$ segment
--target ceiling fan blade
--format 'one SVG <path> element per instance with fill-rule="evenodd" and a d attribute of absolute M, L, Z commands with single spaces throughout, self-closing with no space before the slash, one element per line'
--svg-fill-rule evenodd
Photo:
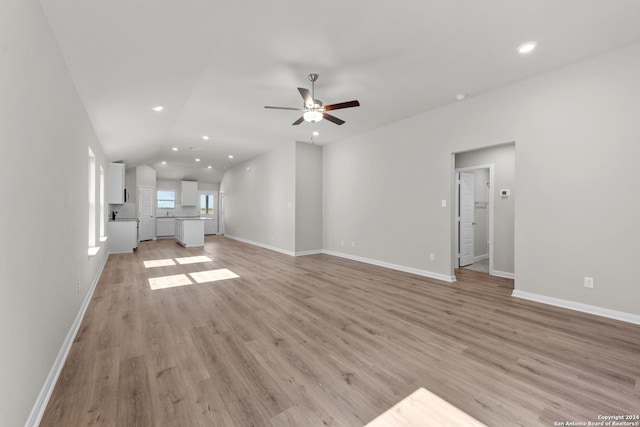
<path fill-rule="evenodd" d="M 298 111 L 302 110 L 300 108 L 284 107 L 269 106 L 265 106 L 264 108 L 268 109 L 272 109 L 289 110 L 293 110 Z"/>
<path fill-rule="evenodd" d="M 292 123 L 292 125 L 297 125 L 301 124 L 304 120 L 304 117 L 300 117 L 299 119 Z"/>
<path fill-rule="evenodd" d="M 323 118 L 332 122 L 338 125 L 341 125 L 345 123 L 346 122 L 336 117 L 326 113 L 323 113 Z"/>
<path fill-rule="evenodd" d="M 305 106 L 309 107 L 313 107 L 314 103 L 314 101 L 309 90 L 305 88 L 298 88 L 299 91 L 304 101 Z"/>
<path fill-rule="evenodd" d="M 355 100 L 351 101 L 339 103 L 324 106 L 324 111 L 328 111 L 347 108 L 356 107 L 360 106 L 360 105 L 359 101 Z"/>

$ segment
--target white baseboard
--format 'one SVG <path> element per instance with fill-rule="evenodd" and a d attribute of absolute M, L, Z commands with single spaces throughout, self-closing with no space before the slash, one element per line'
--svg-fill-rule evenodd
<path fill-rule="evenodd" d="M 27 420 L 25 426 L 35 427 L 39 425 L 57 381 L 64 365 L 74 340 L 79 329 L 96 287 L 108 259 L 108 254 L 104 258 L 85 297 L 77 315 L 68 333 L 49 373 L 35 403 Z"/>
<path fill-rule="evenodd" d="M 317 250 L 311 250 L 305 251 L 295 252 L 295 256 L 304 256 L 309 255 L 320 254 L 324 252 L 320 249 Z"/>
<path fill-rule="evenodd" d="M 617 311 L 567 300 L 546 296 L 518 290 L 514 290 L 511 296 L 518 298 L 569 309 L 599 316 L 612 319 L 640 325 L 640 315 Z"/>
<path fill-rule="evenodd" d="M 477 262 L 482 260 L 490 258 L 488 254 L 481 254 L 483 255 L 474 256 L 473 258 L 473 262 Z"/>
<path fill-rule="evenodd" d="M 515 277 L 514 273 L 501 271 L 497 270 L 494 269 L 491 274 L 494 276 L 511 279 L 515 279 Z"/>
<path fill-rule="evenodd" d="M 447 282 L 451 283 L 457 281 L 454 275 L 445 275 L 433 272 L 386 262 L 357 256 L 328 250 L 322 250 L 322 253 L 352 260 L 383 267 L 414 274 Z"/>
<path fill-rule="evenodd" d="M 285 254 L 291 256 L 296 256 L 295 252 L 268 245 L 231 235 L 225 234 L 224 236 L 231 239 L 256 246 L 274 251 Z"/>

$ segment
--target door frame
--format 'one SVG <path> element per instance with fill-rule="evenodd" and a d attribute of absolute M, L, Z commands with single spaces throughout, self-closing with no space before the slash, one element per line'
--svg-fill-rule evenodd
<path fill-rule="evenodd" d="M 218 234 L 223 235 L 225 234 L 225 219 L 224 214 L 225 216 L 224 207 L 224 194 L 225 194 L 223 190 L 219 190 L 218 193 L 218 201 L 219 205 L 218 216 Z"/>
<path fill-rule="evenodd" d="M 494 235 L 493 237 L 494 222 L 494 164 L 485 164 L 481 165 L 464 167 L 454 169 L 454 183 L 455 190 L 454 209 L 454 215 L 455 219 L 454 228 L 455 237 L 454 238 L 455 245 L 454 260 L 454 268 L 459 268 L 460 259 L 459 236 L 460 209 L 459 194 L 459 172 L 468 172 L 483 169 L 489 169 L 489 212 L 488 210 L 489 224 L 487 234 L 488 234 L 489 254 L 489 274 L 494 275 L 493 263 L 494 259 Z"/>

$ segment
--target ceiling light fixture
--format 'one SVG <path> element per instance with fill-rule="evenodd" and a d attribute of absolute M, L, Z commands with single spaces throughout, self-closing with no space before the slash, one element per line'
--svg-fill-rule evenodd
<path fill-rule="evenodd" d="M 460 93 L 456 95 L 456 99 L 460 101 L 460 100 L 464 100 L 469 95 L 465 93 Z"/>
<path fill-rule="evenodd" d="M 205 135 L 203 135 L 202 138 L 204 140 L 208 140 L 210 139 L 209 136 Z"/>
<path fill-rule="evenodd" d="M 177 147 L 173 147 L 172 150 L 173 151 L 178 151 L 178 148 Z"/>
<path fill-rule="evenodd" d="M 195 159 L 196 162 L 200 162 L 200 159 L 198 158 Z"/>
<path fill-rule="evenodd" d="M 315 136 L 318 136 L 319 134 L 319 132 L 318 131 L 314 131 L 311 133 Z"/>
<path fill-rule="evenodd" d="M 528 53 L 534 50 L 537 44 L 535 41 L 531 41 L 523 44 L 518 47 L 517 49 L 519 53 L 524 54 Z"/>
<path fill-rule="evenodd" d="M 303 117 L 305 121 L 309 122 L 314 123 L 321 121 L 323 119 L 323 115 L 321 112 L 314 110 L 308 110 L 303 113 Z"/>
<path fill-rule="evenodd" d="M 165 165 L 168 163 L 165 161 L 160 162 L 164 165 Z"/>
<path fill-rule="evenodd" d="M 229 160 L 230 159 L 233 159 L 235 157 L 232 155 L 228 155 Z"/>
<path fill-rule="evenodd" d="M 160 105 L 156 106 L 155 106 L 151 108 L 153 111 L 158 112 L 162 111 L 164 108 L 164 106 Z"/>
<path fill-rule="evenodd" d="M 206 167 L 209 169 L 212 169 L 212 166 L 210 165 Z"/>

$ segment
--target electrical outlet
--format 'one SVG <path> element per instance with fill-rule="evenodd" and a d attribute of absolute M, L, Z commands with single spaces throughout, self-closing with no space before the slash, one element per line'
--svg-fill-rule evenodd
<path fill-rule="evenodd" d="M 429 257 L 430 261 L 435 261 L 435 255 L 434 253 L 430 253 Z"/>
<path fill-rule="evenodd" d="M 594 279 L 590 277 L 584 277 L 584 287 L 593 289 L 594 287 Z"/>

